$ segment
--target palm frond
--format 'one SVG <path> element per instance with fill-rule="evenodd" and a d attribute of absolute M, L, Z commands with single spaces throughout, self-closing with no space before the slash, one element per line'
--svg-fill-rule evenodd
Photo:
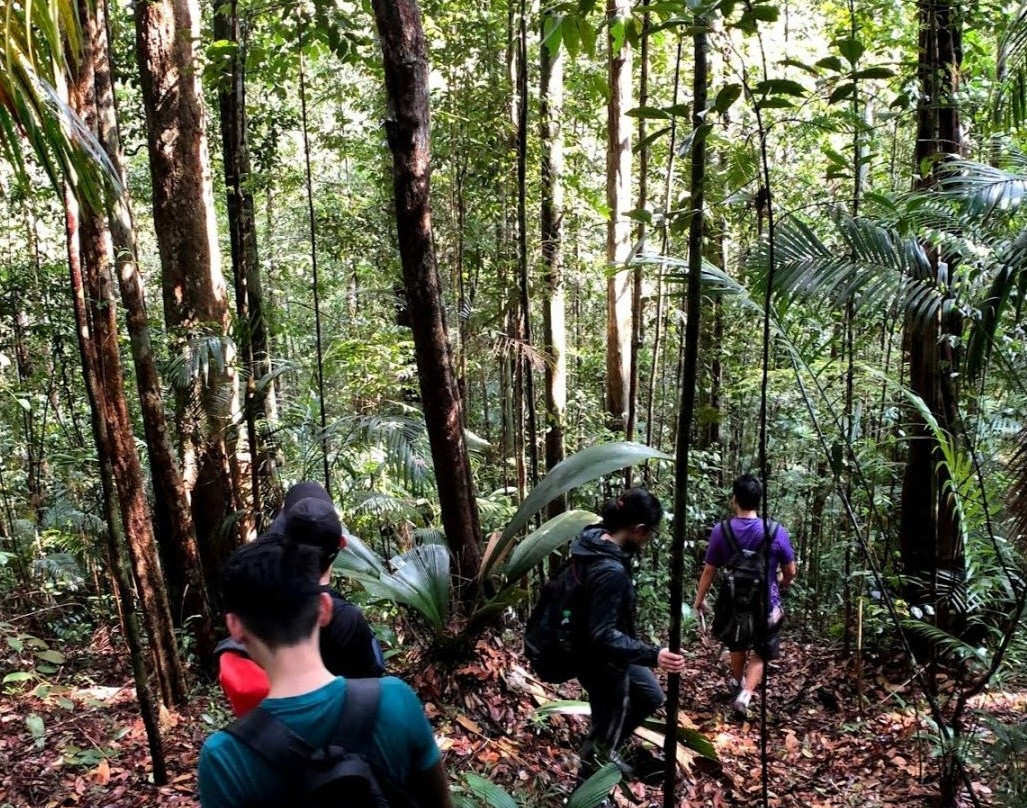
<path fill-rule="evenodd" d="M 914 318 L 925 319 L 936 316 L 944 299 L 934 279 L 932 265 L 920 242 L 914 238 L 906 238 L 869 220 L 840 215 L 835 221 L 834 242 L 827 244 L 805 223 L 795 218 L 784 221 L 778 226 L 775 243 L 776 266 L 773 279 L 775 292 L 785 297 L 827 300 L 839 307 L 852 303 L 856 310 L 889 311 L 896 303 Z M 768 254 L 765 246 L 755 254 L 756 268 L 766 276 Z"/>
<path fill-rule="evenodd" d="M 85 582 L 85 573 L 77 559 L 70 553 L 63 552 L 48 554 L 33 561 L 33 573 L 37 576 L 69 590 L 75 591 L 82 587 Z"/>
<path fill-rule="evenodd" d="M 105 183 L 121 191 L 116 172 L 94 135 L 60 97 L 54 88 L 64 83 L 72 67 L 66 55 L 74 62 L 81 52 L 82 45 L 77 6 L 72 0 L 36 0 L 27 4 L 4 0 L 0 9 L 4 19 L 4 30 L 0 42 L 0 143 L 17 175 L 24 179 L 26 168 L 21 144 L 25 141 L 59 194 L 64 181 L 87 203 L 97 208 L 102 206 Z"/>

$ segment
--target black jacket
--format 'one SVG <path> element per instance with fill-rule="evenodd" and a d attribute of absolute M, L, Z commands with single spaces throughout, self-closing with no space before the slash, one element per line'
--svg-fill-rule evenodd
<path fill-rule="evenodd" d="M 331 621 L 320 630 L 320 650 L 325 667 L 334 674 L 350 678 L 381 677 L 384 672 L 384 663 L 379 645 L 365 617 L 359 608 L 345 599 L 338 591 L 325 587 L 332 598 L 333 612 Z"/>
<path fill-rule="evenodd" d="M 360 609 L 348 601 L 338 592 L 328 587 L 322 588 L 331 595 L 333 609 L 332 620 L 320 630 L 320 652 L 325 666 L 332 674 L 349 678 L 380 678 L 385 672 L 384 659 L 378 642 Z M 223 652 L 230 651 L 250 657 L 244 645 L 229 637 L 218 644 L 214 651 L 215 659 Z"/>
<path fill-rule="evenodd" d="M 582 572 L 584 619 L 579 639 L 583 643 L 582 656 L 590 663 L 603 663 L 619 668 L 632 664 L 655 668 L 660 648 L 636 639 L 635 623 L 635 591 L 631 573 L 631 553 L 612 542 L 602 539 L 607 529 L 600 524 L 586 528 L 572 544 L 571 551 L 572 561 Z"/>

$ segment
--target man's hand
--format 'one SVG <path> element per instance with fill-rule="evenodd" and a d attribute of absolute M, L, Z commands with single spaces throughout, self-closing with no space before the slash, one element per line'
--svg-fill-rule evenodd
<path fill-rule="evenodd" d="M 700 599 L 698 597 L 693 604 L 693 609 L 698 617 L 704 614 L 706 610 L 706 605 L 705 598 Z"/>
<path fill-rule="evenodd" d="M 670 651 L 669 648 L 662 648 L 659 652 L 657 664 L 661 669 L 669 673 L 680 673 L 684 668 L 685 658 L 681 655 Z"/>

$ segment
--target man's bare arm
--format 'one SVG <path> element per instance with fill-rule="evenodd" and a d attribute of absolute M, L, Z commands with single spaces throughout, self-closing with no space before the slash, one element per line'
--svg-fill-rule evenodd
<path fill-rule="evenodd" d="M 796 576 L 797 572 L 796 564 L 794 561 L 782 566 L 782 574 L 781 585 L 782 589 L 787 589 Z"/>

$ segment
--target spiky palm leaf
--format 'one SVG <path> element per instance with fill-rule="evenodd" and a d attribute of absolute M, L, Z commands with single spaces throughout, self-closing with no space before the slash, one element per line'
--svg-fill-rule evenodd
<path fill-rule="evenodd" d="M 76 4 L 70 0 L 35 0 L 31 2 L 0 0 L 0 11 L 3 17 L 3 35 L 0 39 L 0 149 L 17 174 L 24 176 L 26 170 L 23 143 L 27 144 L 59 193 L 64 180 L 77 191 L 81 197 L 98 208 L 102 203 L 104 182 L 117 186 L 116 173 L 101 146 L 78 117 L 59 96 L 55 88 L 64 83 L 70 69 L 65 53 L 77 58 L 82 46 Z"/>
<path fill-rule="evenodd" d="M 826 243 L 804 222 L 793 218 L 779 223 L 775 239 L 776 263 L 773 279 L 774 291 L 784 296 L 827 300 L 842 308 L 851 302 L 857 310 L 866 309 L 888 311 L 897 302 L 913 317 L 924 319 L 936 316 L 944 299 L 933 277 L 931 262 L 918 239 L 904 237 L 869 220 L 840 215 L 836 219 L 831 243 Z M 767 275 L 767 251 L 763 249 L 755 254 L 756 267 Z"/>

